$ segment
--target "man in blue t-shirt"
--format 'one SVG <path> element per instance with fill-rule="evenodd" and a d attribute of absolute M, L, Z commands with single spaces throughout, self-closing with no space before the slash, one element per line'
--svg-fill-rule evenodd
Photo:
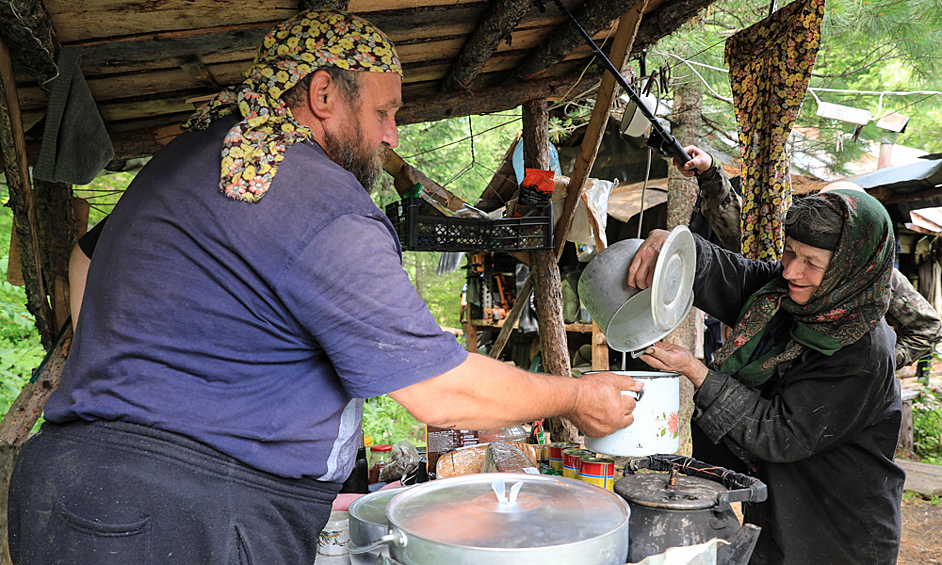
<path fill-rule="evenodd" d="M 388 394 L 421 421 L 441 427 L 489 429 L 555 415 L 569 417 L 586 435 L 599 436 L 630 424 L 635 401 L 620 392 L 640 388 L 630 377 L 601 372 L 576 379 L 529 373 L 463 349 L 437 325 L 401 267 L 401 251 L 392 226 L 366 192 L 379 174 L 384 146 L 397 146 L 395 114 L 401 103 L 401 65 L 390 41 L 368 22 L 340 11 L 306 11 L 276 27 L 265 39 L 243 84 L 223 91 L 187 123 L 187 131 L 161 150 L 135 178 L 104 226 L 89 269 L 73 344 L 60 387 L 47 402 L 44 427 L 22 450 L 11 482 L 9 517 L 10 547 L 15 563 L 297 563 L 314 561 L 317 534 L 326 522 L 334 496 L 352 468 L 359 438 L 363 398 Z"/>

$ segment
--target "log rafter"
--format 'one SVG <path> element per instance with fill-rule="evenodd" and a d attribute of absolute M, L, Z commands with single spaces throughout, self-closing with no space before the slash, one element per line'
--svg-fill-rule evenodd
<path fill-rule="evenodd" d="M 506 83 L 514 83 L 530 79 L 564 59 L 570 53 L 578 47 L 585 44 L 584 38 L 567 19 L 555 31 L 548 42 L 533 51 L 509 76 Z M 610 25 L 616 19 L 640 0 L 589 0 L 574 15 L 589 35 L 593 36 Z M 556 10 L 555 6 L 550 5 L 547 9 Z"/>
<path fill-rule="evenodd" d="M 532 0 L 495 0 L 480 21 L 460 54 L 456 59 L 454 65 L 443 81 L 443 91 L 447 92 L 467 88 L 483 69 L 486 62 L 497 50 L 501 42 L 506 40 L 519 22 L 533 5 Z"/>
<path fill-rule="evenodd" d="M 55 62 L 60 47 L 53 24 L 42 2 L 38 0 L 11 0 L 7 2 L 0 2 L 0 35 L 6 43 L 9 50 L 47 92 L 52 81 L 59 73 Z"/>

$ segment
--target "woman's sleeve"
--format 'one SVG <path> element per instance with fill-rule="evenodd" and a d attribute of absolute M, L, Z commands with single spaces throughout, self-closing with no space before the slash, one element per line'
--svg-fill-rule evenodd
<path fill-rule="evenodd" d="M 711 370 L 694 398 L 695 407 L 693 419 L 714 444 L 726 439 L 762 460 L 779 463 L 801 460 L 845 441 L 867 425 L 889 395 L 887 374 L 892 375 L 890 347 L 873 346 L 874 332 L 830 357 L 809 351 L 810 362 L 803 364 L 800 357 L 795 361 L 802 364 L 802 372 L 782 377 L 784 385 L 769 398 L 764 398 L 757 389 L 746 387 L 728 375 Z"/>
<path fill-rule="evenodd" d="M 694 235 L 697 256 L 696 273 L 694 281 L 694 305 L 729 326 L 735 325 L 742 307 L 751 295 L 779 273 L 781 264 L 777 261 L 769 262 L 747 260 L 738 254 L 727 251 L 709 242 L 698 235 Z"/>

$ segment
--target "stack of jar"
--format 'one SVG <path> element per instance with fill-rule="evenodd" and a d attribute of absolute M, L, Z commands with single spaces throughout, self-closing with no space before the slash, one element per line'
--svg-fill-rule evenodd
<path fill-rule="evenodd" d="M 615 460 L 598 455 L 592 451 L 581 448 L 576 442 L 556 442 L 548 445 L 550 467 L 559 472 L 565 477 L 582 480 L 613 491 L 615 479 Z"/>

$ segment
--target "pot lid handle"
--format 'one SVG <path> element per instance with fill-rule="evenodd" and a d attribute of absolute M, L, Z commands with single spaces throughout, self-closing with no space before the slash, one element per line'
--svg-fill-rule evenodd
<path fill-rule="evenodd" d="M 523 485 L 523 481 L 519 481 L 511 486 L 509 496 L 505 493 L 505 485 L 503 477 L 496 479 L 491 485 L 497 497 L 498 504 L 497 511 L 504 512 L 512 511 L 516 509 L 516 499 Z"/>

